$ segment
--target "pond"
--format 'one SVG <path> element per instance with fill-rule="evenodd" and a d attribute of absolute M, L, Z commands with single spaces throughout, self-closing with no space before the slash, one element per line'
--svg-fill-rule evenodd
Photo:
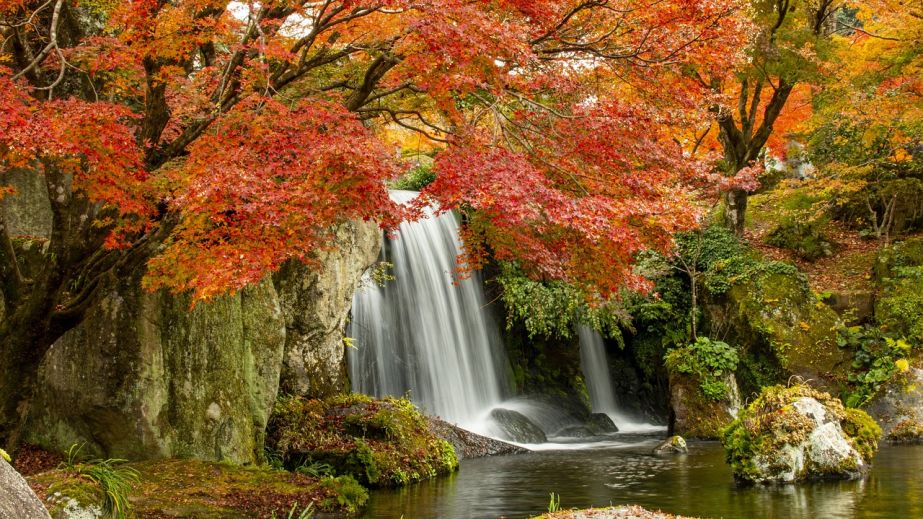
<path fill-rule="evenodd" d="M 521 455 L 463 460 L 458 474 L 398 490 L 374 491 L 364 518 L 446 519 L 465 518 L 524 518 L 547 511 L 550 491 L 559 494 L 563 508 L 634 504 L 671 513 L 713 518 L 825 518 L 910 518 L 923 516 L 923 446 L 882 446 L 867 479 L 859 481 L 822 482 L 798 486 L 740 488 L 734 485 L 730 470 L 723 460 L 723 449 L 718 442 L 690 442 L 690 455 L 660 456 L 648 454 L 658 440 L 652 436 L 616 435 L 613 441 L 579 445 L 556 444 L 544 446 L 542 451 Z"/>

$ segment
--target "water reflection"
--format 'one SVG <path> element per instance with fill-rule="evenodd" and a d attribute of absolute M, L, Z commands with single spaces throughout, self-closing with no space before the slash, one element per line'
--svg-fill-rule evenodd
<path fill-rule="evenodd" d="M 564 507 L 599 507 L 614 504 L 634 504 L 678 514 L 717 518 L 813 519 L 818 518 L 904 518 L 923 517 L 923 446 L 883 447 L 876 458 L 869 478 L 860 481 L 828 482 L 797 486 L 737 488 L 733 483 L 730 471 L 723 461 L 723 450 L 718 443 L 692 443 L 690 455 L 667 457 L 647 454 L 656 440 L 646 440 L 628 447 L 607 447 L 597 449 L 537 452 L 532 454 L 463 461 L 460 472 L 454 476 L 396 491 L 380 491 L 373 493 L 365 518 L 520 518 L 544 512 L 550 491 L 559 493 Z"/>

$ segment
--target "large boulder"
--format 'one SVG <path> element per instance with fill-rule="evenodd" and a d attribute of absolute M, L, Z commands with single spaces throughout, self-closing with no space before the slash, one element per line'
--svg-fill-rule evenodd
<path fill-rule="evenodd" d="M 319 269 L 289 263 L 277 275 L 245 290 L 192 306 L 189 297 L 142 291 L 138 276 L 124 280 L 89 311 L 85 320 L 54 343 L 41 367 L 37 393 L 31 409 L 27 440 L 53 450 L 66 450 L 70 445 L 84 443 L 87 454 L 134 459 L 181 457 L 247 463 L 261 460 L 266 425 L 282 379 L 287 391 L 300 394 L 325 394 L 346 389 L 344 330 L 352 293 L 365 269 L 377 258 L 381 233 L 376 224 L 370 222 L 341 225 L 331 251 L 318 255 Z"/>
<path fill-rule="evenodd" d="M 923 440 L 923 369 L 911 368 L 905 373 L 900 374 L 890 382 L 883 386 L 868 404 L 864 408 L 881 426 L 885 440 L 897 443 L 919 442 Z"/>
<path fill-rule="evenodd" d="M 546 443 L 547 439 L 545 432 L 534 422 L 522 413 L 514 410 L 502 408 L 495 408 L 490 413 L 488 418 L 495 425 L 497 434 L 504 440 L 520 443 L 531 444 Z"/>
<path fill-rule="evenodd" d="M 0 519 L 51 519 L 42 503 L 19 473 L 0 455 Z"/>
<path fill-rule="evenodd" d="M 863 411 L 845 408 L 838 399 L 803 385 L 793 387 L 773 386 L 766 389 L 726 430 L 723 438 L 728 460 L 738 481 L 749 483 L 787 483 L 819 479 L 849 479 L 859 477 L 867 471 L 877 446 L 881 431 L 875 422 Z"/>

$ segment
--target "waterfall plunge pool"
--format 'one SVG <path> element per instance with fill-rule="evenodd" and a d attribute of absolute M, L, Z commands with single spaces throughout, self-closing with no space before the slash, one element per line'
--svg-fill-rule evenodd
<path fill-rule="evenodd" d="M 546 512 L 550 491 L 559 494 L 563 508 L 637 504 L 649 509 L 697 517 L 783 519 L 910 518 L 923 516 L 923 446 L 882 446 L 866 479 L 855 481 L 836 481 L 773 487 L 736 487 L 724 458 L 723 448 L 716 442 L 691 442 L 689 455 L 661 456 L 648 454 L 660 437 L 624 434 L 593 448 L 541 451 L 527 454 L 463 460 L 457 474 L 397 490 L 374 490 L 363 518 L 406 519 L 524 518 Z"/>

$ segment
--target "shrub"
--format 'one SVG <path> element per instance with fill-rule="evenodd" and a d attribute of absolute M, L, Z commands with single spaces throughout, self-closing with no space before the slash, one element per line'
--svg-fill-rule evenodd
<path fill-rule="evenodd" d="M 390 184 L 390 189 L 417 191 L 421 190 L 435 180 L 436 176 L 430 165 L 420 164 L 404 173 L 402 176 Z"/>

